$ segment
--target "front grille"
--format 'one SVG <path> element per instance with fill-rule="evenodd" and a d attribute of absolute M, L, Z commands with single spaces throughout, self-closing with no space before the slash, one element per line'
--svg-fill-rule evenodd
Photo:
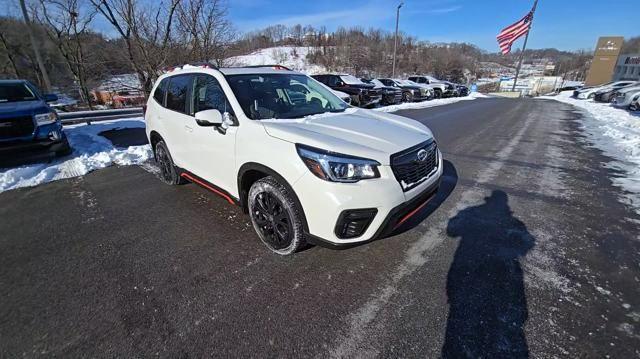
<path fill-rule="evenodd" d="M 0 119 L 0 139 L 7 139 L 17 137 L 22 137 L 27 136 L 32 134 L 34 130 L 34 125 L 33 120 L 31 116 L 21 116 L 23 117 L 8 118 Z"/>
<path fill-rule="evenodd" d="M 430 140 L 391 156 L 391 164 L 393 172 L 396 178 L 405 192 L 415 187 L 426 180 L 436 172 L 438 164 L 437 151 L 437 146 L 434 140 Z M 417 156 L 425 151 L 424 159 L 420 160 Z"/>

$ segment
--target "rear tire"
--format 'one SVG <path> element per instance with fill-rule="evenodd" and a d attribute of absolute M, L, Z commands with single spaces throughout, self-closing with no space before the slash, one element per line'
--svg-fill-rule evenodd
<path fill-rule="evenodd" d="M 165 183 L 171 185 L 176 185 L 184 183 L 184 180 L 180 176 L 178 172 L 167 147 L 163 140 L 161 140 L 156 143 L 155 148 L 155 155 L 156 163 L 160 170 L 159 178 Z"/>
<path fill-rule="evenodd" d="M 640 105 L 639 107 L 638 103 L 633 103 L 629 106 L 629 110 L 633 111 L 637 111 L 640 110 Z"/>
<path fill-rule="evenodd" d="M 254 229 L 263 243 L 273 252 L 280 255 L 292 255 L 305 244 L 303 231 L 302 216 L 287 188 L 278 182 L 274 177 L 268 176 L 257 181 L 251 186 L 248 196 L 248 207 L 250 216 Z"/>

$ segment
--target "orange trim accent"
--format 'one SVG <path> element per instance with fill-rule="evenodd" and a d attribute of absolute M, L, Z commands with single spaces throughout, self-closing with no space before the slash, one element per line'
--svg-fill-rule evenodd
<path fill-rule="evenodd" d="M 227 195 L 222 192 L 203 182 L 186 173 L 182 172 L 180 177 L 184 177 L 191 181 L 196 183 L 217 194 L 224 198 L 231 204 L 235 204 L 233 200 Z"/>
<path fill-rule="evenodd" d="M 398 222 L 394 227 L 393 229 L 395 230 L 397 228 L 413 216 L 425 206 L 435 195 L 435 193 L 419 206 L 401 218 Z"/>

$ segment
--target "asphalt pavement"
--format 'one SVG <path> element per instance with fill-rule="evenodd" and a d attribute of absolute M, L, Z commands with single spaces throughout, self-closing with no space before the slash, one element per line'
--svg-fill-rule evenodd
<path fill-rule="evenodd" d="M 436 198 L 394 236 L 342 251 L 313 246 L 291 257 L 274 256 L 261 244 L 242 211 L 197 185 L 166 186 L 157 179 L 152 165 L 107 168 L 76 178 L 0 193 L 0 357 L 306 357 L 463 358 L 640 357 L 640 217 L 622 201 L 623 191 L 612 185 L 611 178 L 622 175 L 608 165 L 612 160 L 593 148 L 579 126 L 580 114 L 568 105 L 552 101 L 521 99 L 477 99 L 440 107 L 399 112 L 431 127 L 446 159 L 443 184 Z M 127 132 L 125 141 L 139 141 L 135 133 Z M 107 136 L 122 145 L 123 139 L 112 133 Z"/>

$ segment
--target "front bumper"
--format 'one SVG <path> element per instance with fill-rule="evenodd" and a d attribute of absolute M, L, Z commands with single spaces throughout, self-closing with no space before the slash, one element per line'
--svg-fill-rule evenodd
<path fill-rule="evenodd" d="M 380 166 L 380 178 L 360 181 L 356 183 L 338 183 L 323 181 L 308 172 L 292 185 L 302 205 L 307 224 L 305 231 L 306 236 L 310 242 L 328 245 L 332 247 L 346 247 L 380 238 L 389 235 L 402 219 L 403 223 L 409 216 L 403 220 L 407 215 L 417 213 L 424 203 L 437 192 L 443 171 L 442 157 L 439 153 L 438 169 L 435 174 L 411 190 L 404 192 L 395 177 L 390 166 Z M 335 232 L 336 224 L 342 212 L 357 209 L 376 209 L 377 213 L 365 231 L 360 236 L 353 238 L 339 238 Z"/>
<path fill-rule="evenodd" d="M 34 132 L 35 135 L 27 138 L 11 139 L 0 141 L 0 165 L 12 164 L 14 162 L 18 163 L 25 160 L 36 158 L 61 152 L 67 149 L 69 145 L 65 134 L 60 123 L 56 122 L 51 124 L 38 126 Z"/>

